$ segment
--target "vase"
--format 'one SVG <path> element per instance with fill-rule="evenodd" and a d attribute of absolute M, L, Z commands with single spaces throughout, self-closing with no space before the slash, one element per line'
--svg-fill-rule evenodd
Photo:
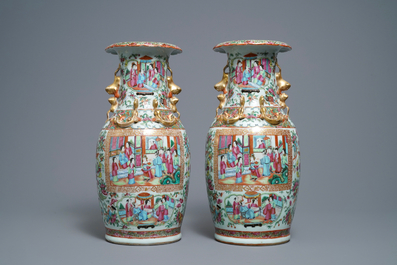
<path fill-rule="evenodd" d="M 174 83 L 172 70 L 169 66 L 169 56 L 183 52 L 180 48 L 172 44 L 153 42 L 124 42 L 113 44 L 106 48 L 106 52 L 118 55 L 120 63 L 114 75 L 113 83 L 106 88 L 106 92 L 112 96 L 108 99 L 111 107 L 107 114 L 107 120 L 100 133 L 96 151 L 96 176 L 100 207 L 106 231 L 105 239 L 113 243 L 137 245 L 149 245 L 171 243 L 181 239 L 181 227 L 186 205 L 190 172 L 190 154 L 187 134 L 180 120 L 180 115 L 176 106 L 178 99 L 174 96 L 181 92 L 181 88 Z"/>
<path fill-rule="evenodd" d="M 227 54 L 228 58 L 221 81 L 214 86 L 220 93 L 217 97 L 220 102 L 213 122 L 207 136 L 205 158 L 207 191 L 210 209 L 215 227 L 215 239 L 221 242 L 242 245 L 270 245 L 284 243 L 290 241 L 290 229 L 295 210 L 300 174 L 300 153 L 296 129 L 289 116 L 289 109 L 285 102 L 288 97 L 285 91 L 290 88 L 290 84 L 282 78 L 277 56 L 281 52 L 289 51 L 291 47 L 283 42 L 256 40 L 241 40 L 222 43 L 214 47 L 214 51 Z"/>

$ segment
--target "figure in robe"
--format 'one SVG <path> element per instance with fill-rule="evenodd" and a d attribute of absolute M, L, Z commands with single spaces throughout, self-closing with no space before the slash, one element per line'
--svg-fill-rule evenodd
<path fill-rule="evenodd" d="M 134 63 L 132 63 L 131 71 L 130 73 L 130 77 L 129 86 L 133 88 L 133 87 L 137 86 L 138 75 L 137 72 L 137 65 Z"/>
<path fill-rule="evenodd" d="M 234 198 L 233 207 L 233 218 L 236 220 L 240 219 L 240 203 L 237 202 L 237 197 Z"/>
<path fill-rule="evenodd" d="M 235 165 L 236 158 L 233 153 L 232 149 L 232 145 L 230 143 L 228 147 L 227 159 L 227 163 L 228 167 L 234 167 Z"/>
<path fill-rule="evenodd" d="M 118 180 L 118 175 L 117 177 L 118 173 L 117 172 L 119 168 L 118 167 L 118 166 L 116 162 L 116 157 L 113 157 L 112 168 L 112 172 L 113 182 L 117 182 Z"/>
<path fill-rule="evenodd" d="M 288 162 L 288 158 L 286 153 L 285 150 L 282 150 L 281 163 L 282 169 L 283 169 L 287 166 Z"/>
<path fill-rule="evenodd" d="M 167 174 L 172 174 L 173 172 L 173 160 L 170 149 L 167 150 L 166 160 Z"/>
<path fill-rule="evenodd" d="M 165 205 L 164 207 L 163 200 L 161 199 L 159 207 L 157 209 L 156 213 L 158 217 L 158 222 L 164 221 Z"/>
<path fill-rule="evenodd" d="M 254 65 L 252 72 L 252 81 L 253 83 L 257 83 L 258 79 L 258 76 L 260 72 L 259 62 L 257 60 L 256 62 L 255 60 Z"/>
<path fill-rule="evenodd" d="M 243 71 L 242 62 L 240 60 L 238 60 L 237 65 L 235 71 L 235 80 L 237 84 L 243 83 L 242 82 L 243 75 Z"/>
<path fill-rule="evenodd" d="M 127 157 L 128 160 L 132 159 L 131 158 L 131 156 L 133 152 L 132 153 L 132 148 L 130 147 L 130 143 L 128 142 L 127 141 L 126 146 L 125 153 Z"/>
<path fill-rule="evenodd" d="M 128 198 L 126 201 L 125 207 L 126 213 L 126 222 L 130 222 L 132 219 L 132 211 L 130 203 Z"/>
<path fill-rule="evenodd" d="M 259 166 L 255 160 L 255 158 L 253 154 L 251 157 L 250 166 L 251 176 L 251 180 L 257 181 L 256 180 L 261 177 L 260 176 L 259 169 L 258 171 Z"/>
<path fill-rule="evenodd" d="M 173 165 L 173 167 L 175 171 L 179 168 L 180 164 L 180 159 L 177 153 L 177 150 L 174 150 Z"/>
<path fill-rule="evenodd" d="M 279 154 L 277 149 L 275 149 L 274 152 L 274 157 L 273 155 L 274 161 L 274 165 L 273 163 L 275 170 L 276 173 L 281 173 L 282 170 L 281 165 L 281 159 L 280 154 Z"/>
<path fill-rule="evenodd" d="M 144 86 L 144 85 L 146 78 L 145 71 L 144 73 L 144 68 L 141 68 L 141 71 L 138 76 L 137 84 L 139 88 L 143 88 Z"/>
<path fill-rule="evenodd" d="M 150 161 L 149 163 L 146 155 L 145 158 L 145 159 L 142 166 L 142 170 L 144 175 L 144 179 L 147 181 L 149 181 L 153 179 L 154 178 L 152 173 L 151 168 Z"/>
<path fill-rule="evenodd" d="M 242 159 L 240 156 L 237 162 L 236 169 L 236 184 L 241 183 L 242 183 L 242 176 L 243 166 Z"/>
<path fill-rule="evenodd" d="M 276 218 L 275 212 L 276 202 L 274 200 L 273 196 L 270 196 L 269 198 L 269 202 L 272 208 L 271 209 L 271 219 L 273 222 Z"/>
<path fill-rule="evenodd" d="M 111 224 L 115 222 L 117 217 L 116 210 L 117 209 L 113 206 L 108 206 L 108 210 L 107 219 L 106 221 Z"/>
<path fill-rule="evenodd" d="M 264 69 L 263 70 L 263 65 L 260 65 L 260 71 L 257 77 L 257 82 L 255 83 L 259 86 L 263 86 L 265 83 L 266 77 L 266 73 Z"/>
<path fill-rule="evenodd" d="M 149 204 L 149 200 L 147 200 L 145 201 L 144 210 L 147 214 L 147 218 L 151 218 L 152 216 L 152 211 L 153 211 L 151 206 Z"/>
<path fill-rule="evenodd" d="M 157 150 L 158 148 L 156 143 L 154 142 L 156 141 L 152 141 L 150 146 L 150 150 Z"/>
<path fill-rule="evenodd" d="M 260 161 L 260 162 L 263 167 L 263 171 L 262 176 L 269 176 L 271 175 L 270 170 L 270 159 L 268 155 L 267 154 L 267 150 L 263 151 L 264 156 L 263 157 Z"/>
<path fill-rule="evenodd" d="M 249 205 L 249 204 L 247 205 L 241 205 L 240 210 L 240 211 L 243 215 L 244 216 L 245 214 L 245 219 L 253 219 L 255 218 L 254 213 L 254 211 L 248 207 Z"/>
<path fill-rule="evenodd" d="M 251 76 L 251 70 L 250 72 L 249 68 L 247 63 L 246 68 L 243 73 L 242 84 L 244 85 L 248 85 L 248 81 L 250 80 Z"/>
<path fill-rule="evenodd" d="M 162 161 L 160 157 L 159 156 L 159 151 L 156 151 L 155 156 L 155 158 L 153 160 L 153 164 L 155 167 L 155 177 L 162 177 Z"/>
<path fill-rule="evenodd" d="M 260 149 L 265 149 L 266 147 L 266 146 L 263 139 L 257 139 L 257 147 L 255 148 Z"/>
<path fill-rule="evenodd" d="M 223 179 L 225 178 L 226 168 L 226 159 L 224 155 L 221 155 L 220 168 L 220 175 L 219 179 Z"/>
<path fill-rule="evenodd" d="M 163 199 L 163 204 L 165 208 L 164 213 L 164 221 L 168 221 L 169 219 L 169 213 L 168 211 L 169 207 L 168 202 L 165 196 Z"/>
<path fill-rule="evenodd" d="M 134 160 L 132 157 L 129 162 L 128 171 L 128 184 L 130 185 L 135 184 L 135 177 L 134 179 L 135 173 L 135 167 Z"/>
<path fill-rule="evenodd" d="M 234 140 L 232 150 L 233 154 L 237 160 L 240 154 L 240 157 L 242 153 L 242 149 L 241 145 L 238 144 L 236 140 L 235 142 Z"/>
<path fill-rule="evenodd" d="M 164 150 L 160 149 L 159 152 L 162 162 L 162 171 L 165 173 L 167 171 L 166 164 L 166 155 Z"/>
<path fill-rule="evenodd" d="M 158 72 L 158 68 L 156 67 L 154 67 L 154 74 L 152 80 L 152 86 L 153 88 L 157 88 L 159 85 L 160 78 L 160 74 Z"/>
<path fill-rule="evenodd" d="M 265 217 L 265 221 L 271 220 L 272 208 L 271 203 L 270 205 L 269 199 L 266 199 L 265 202 L 265 206 L 263 210 L 263 213 Z"/>
<path fill-rule="evenodd" d="M 258 206 L 255 202 L 255 199 L 253 199 L 251 204 L 248 205 L 248 207 L 252 210 L 254 214 L 254 218 L 258 216 L 259 216 L 260 210 Z"/>
<path fill-rule="evenodd" d="M 136 206 L 133 210 L 133 214 L 138 216 L 138 220 L 140 221 L 144 221 L 148 219 L 147 212 L 143 210 L 143 209 L 138 206 Z"/>
<path fill-rule="evenodd" d="M 128 163 L 128 159 L 125 153 L 125 148 L 126 147 L 122 146 L 119 154 L 119 161 L 121 168 L 126 169 L 128 166 L 127 161 Z"/>
<path fill-rule="evenodd" d="M 149 68 L 147 72 L 147 79 L 148 85 L 152 87 L 153 82 L 152 82 L 154 74 L 154 72 L 153 68 L 151 64 L 149 64 Z"/>

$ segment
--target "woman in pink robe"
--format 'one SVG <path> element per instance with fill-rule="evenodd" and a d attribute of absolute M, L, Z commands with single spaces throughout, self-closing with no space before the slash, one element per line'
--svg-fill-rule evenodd
<path fill-rule="evenodd" d="M 238 141 L 235 141 L 233 142 L 233 146 L 232 150 L 233 154 L 237 160 L 239 154 L 241 154 L 242 148 L 237 142 Z"/>
<path fill-rule="evenodd" d="M 137 65 L 134 63 L 132 63 L 130 75 L 130 87 L 133 87 L 137 86 L 137 80 L 138 76 L 137 71 Z"/>
<path fill-rule="evenodd" d="M 273 167 L 274 165 L 275 171 L 276 173 L 280 173 L 282 169 L 281 166 L 281 158 L 280 154 L 279 154 L 277 149 L 275 149 L 274 158 L 274 162 Z"/>
<path fill-rule="evenodd" d="M 235 82 L 238 84 L 242 83 L 243 70 L 241 61 L 239 60 L 238 59 L 237 65 L 235 71 Z"/>
<path fill-rule="evenodd" d="M 265 216 L 265 221 L 271 220 L 272 208 L 271 203 L 270 205 L 269 199 L 266 199 L 265 203 L 265 207 L 264 208 L 263 213 Z"/>
<path fill-rule="evenodd" d="M 113 157 L 112 168 L 112 175 L 113 177 L 117 177 L 117 176 L 118 172 L 117 174 L 118 169 L 119 169 L 117 164 L 116 161 L 116 157 Z"/>
<path fill-rule="evenodd" d="M 257 78 L 260 71 L 260 67 L 259 66 L 258 61 L 256 61 L 254 62 L 253 73 L 252 78 L 255 79 Z M 256 83 L 255 80 L 254 82 Z"/>
<path fill-rule="evenodd" d="M 158 217 L 158 222 L 160 222 L 164 220 L 164 214 L 165 208 L 163 204 L 163 202 L 161 199 L 161 203 L 156 212 L 156 213 Z"/>
<path fill-rule="evenodd" d="M 173 172 L 173 159 L 169 148 L 167 151 L 166 164 L 167 170 L 167 174 L 172 174 Z"/>
<path fill-rule="evenodd" d="M 126 221 L 129 222 L 132 216 L 132 211 L 130 203 L 128 198 L 126 201 L 125 207 L 126 213 Z"/>
<path fill-rule="evenodd" d="M 130 160 L 132 153 L 132 147 L 131 149 L 130 144 L 128 141 L 126 144 L 126 148 L 125 153 L 128 159 L 129 160 Z"/>
<path fill-rule="evenodd" d="M 220 179 L 224 179 L 225 178 L 226 168 L 226 159 L 224 155 L 221 155 L 220 170 Z"/>
<path fill-rule="evenodd" d="M 239 209 L 240 207 L 240 203 L 237 202 L 237 197 L 234 198 L 233 207 L 233 218 L 236 219 L 240 219 L 240 215 L 239 217 L 240 213 Z"/>

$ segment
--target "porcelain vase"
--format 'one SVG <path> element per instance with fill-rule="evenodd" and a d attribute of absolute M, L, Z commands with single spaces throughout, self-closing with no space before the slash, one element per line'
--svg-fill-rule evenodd
<path fill-rule="evenodd" d="M 100 133 L 96 151 L 96 176 L 100 207 L 106 231 L 105 239 L 113 243 L 139 245 L 151 245 L 175 242 L 181 239 L 181 227 L 186 205 L 190 172 L 190 154 L 187 134 L 179 118 L 180 116 L 176 106 L 178 99 L 175 95 L 181 93 L 181 88 L 174 83 L 172 72 L 169 66 L 169 56 L 183 52 L 180 48 L 172 44 L 152 42 L 124 42 L 114 44 L 106 48 L 107 53 L 118 55 L 119 65 L 113 77 L 113 83 L 106 88 L 106 92 L 112 96 L 108 99 L 111 107 L 107 114 L 107 120 Z"/>
<path fill-rule="evenodd" d="M 223 71 L 222 80 L 214 86 L 219 93 L 218 97 L 219 103 L 214 121 L 211 126 L 207 138 L 205 156 L 206 180 L 209 204 L 215 228 L 215 239 L 221 242 L 242 245 L 271 245 L 289 242 L 291 224 L 295 211 L 300 175 L 300 152 L 297 133 L 289 115 L 289 108 L 285 102 L 288 97 L 285 92 L 291 85 L 281 77 L 281 69 L 277 58 L 279 53 L 288 51 L 292 48 L 285 43 L 277 41 L 241 40 L 222 43 L 214 47 L 214 51 L 227 54 L 227 63 Z"/>

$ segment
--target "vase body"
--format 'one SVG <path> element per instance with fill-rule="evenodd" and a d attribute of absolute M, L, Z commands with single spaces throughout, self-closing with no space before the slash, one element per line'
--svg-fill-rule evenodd
<path fill-rule="evenodd" d="M 106 230 L 105 239 L 111 242 L 121 244 L 144 245 L 162 244 L 178 241 L 181 237 L 181 227 L 187 200 L 190 165 L 190 155 L 188 139 L 175 105 L 178 100 L 175 96 L 181 90 L 173 83 L 172 74 L 166 74 L 169 69 L 168 60 L 171 55 L 181 52 L 180 48 L 170 44 L 146 42 L 116 43 L 106 48 L 107 52 L 118 55 L 121 64 L 115 74 L 114 83 L 105 89 L 112 96 L 108 101 L 113 105 L 110 111 L 115 113 L 109 117 L 100 133 L 96 151 L 96 176 L 100 206 Z"/>
<path fill-rule="evenodd" d="M 207 137 L 205 158 L 206 162 L 206 180 L 209 203 L 215 227 L 215 239 L 225 243 L 245 245 L 268 245 L 284 243 L 290 241 L 290 229 L 295 210 L 300 174 L 300 153 L 296 129 L 289 117 L 289 108 L 284 104 L 287 96 L 283 91 L 289 89 L 289 83 L 282 79 L 281 73 L 276 70 L 278 53 L 291 50 L 287 44 L 274 41 L 233 41 L 217 45 L 214 50 L 223 53 L 227 53 L 229 73 L 224 73 L 222 81 L 214 87 L 222 93 L 218 96 L 220 102 L 214 122 L 211 126 Z"/>

